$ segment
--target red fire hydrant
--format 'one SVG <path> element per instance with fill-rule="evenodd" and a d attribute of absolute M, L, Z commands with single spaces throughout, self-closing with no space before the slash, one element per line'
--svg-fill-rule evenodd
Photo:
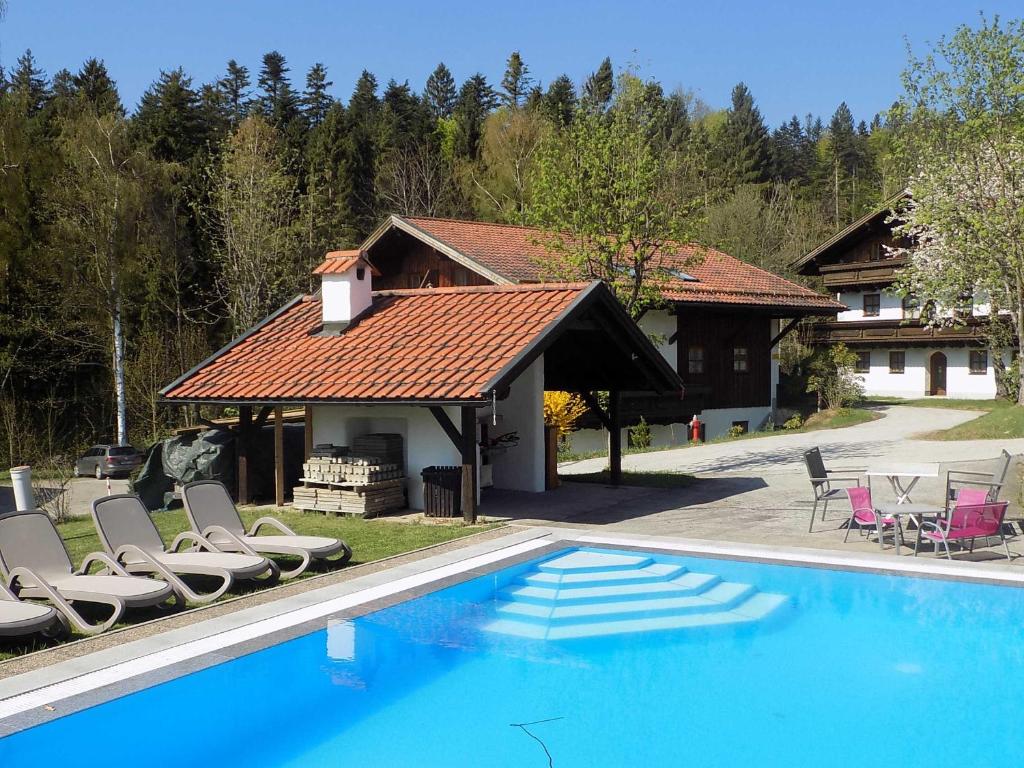
<path fill-rule="evenodd" d="M 701 423 L 697 415 L 694 415 L 690 423 L 691 439 L 694 442 L 700 442 Z"/>

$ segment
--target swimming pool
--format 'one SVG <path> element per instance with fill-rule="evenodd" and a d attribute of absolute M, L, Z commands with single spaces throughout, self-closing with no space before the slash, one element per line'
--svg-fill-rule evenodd
<path fill-rule="evenodd" d="M 0 739 L 0 758 L 5 766 L 36 765 L 62 743 L 94 759 L 164 765 L 315 766 L 548 766 L 559 766 L 916 766 L 1007 765 L 1024 747 L 1015 717 L 1024 696 L 1016 684 L 1024 672 L 1024 592 L 1015 587 L 601 548 L 573 547 L 528 560 L 357 618 L 330 620 L 324 628 Z"/>

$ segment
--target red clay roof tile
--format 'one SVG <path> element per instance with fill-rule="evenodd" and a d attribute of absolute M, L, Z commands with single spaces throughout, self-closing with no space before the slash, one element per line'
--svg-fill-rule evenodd
<path fill-rule="evenodd" d="M 659 256 L 657 266 L 666 270 L 676 270 L 694 277 L 697 281 L 669 278 L 663 284 L 663 294 L 669 301 L 700 304 L 750 305 L 827 312 L 842 311 L 845 307 L 832 299 L 772 273 L 749 264 L 716 249 L 685 245 Z M 538 282 L 545 279 L 543 265 L 550 257 L 543 244 L 545 235 L 539 230 L 529 227 L 424 217 L 405 217 L 404 221 L 513 283 Z"/>
<path fill-rule="evenodd" d="M 303 297 L 162 392 L 168 400 L 233 400 L 302 401 L 331 400 L 382 401 L 427 400 L 487 400 L 483 387 L 566 311 L 588 289 L 586 284 L 552 284 L 544 285 L 390 291 L 375 294 L 371 310 L 338 335 L 318 335 L 322 322 L 320 298 Z"/>

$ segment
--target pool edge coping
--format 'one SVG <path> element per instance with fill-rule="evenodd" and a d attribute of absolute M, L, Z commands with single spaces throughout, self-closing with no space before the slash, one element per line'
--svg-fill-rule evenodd
<path fill-rule="evenodd" d="M 336 618 L 353 618 L 569 546 L 615 547 L 640 551 L 647 549 L 669 554 L 773 564 L 1024 587 L 1024 573 L 994 563 L 927 560 L 881 554 L 740 543 L 642 534 L 598 532 L 568 526 L 527 527 L 502 537 L 456 549 L 210 619 L 0 680 L 0 738 L 63 716 L 317 630 Z"/>

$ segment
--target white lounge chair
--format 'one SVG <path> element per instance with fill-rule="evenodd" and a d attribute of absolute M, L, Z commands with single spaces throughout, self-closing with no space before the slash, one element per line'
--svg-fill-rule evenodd
<path fill-rule="evenodd" d="M 11 512 L 0 515 L 0 569 L 10 588 L 18 597 L 40 598 L 49 602 L 77 629 L 86 634 L 97 634 L 113 626 L 128 609 L 161 605 L 171 599 L 180 604 L 180 599 L 167 582 L 132 575 L 105 553 L 95 552 L 86 556 L 80 568 L 75 569 L 63 541 L 48 514 L 40 510 Z M 88 623 L 72 605 L 77 602 L 103 604 L 113 608 L 110 617 L 98 624 Z M 97 562 L 104 567 L 106 573 L 88 574 L 89 568 Z"/>
<path fill-rule="evenodd" d="M 4 584 L 0 581 L 0 637 L 23 637 L 38 633 L 48 637 L 55 637 L 66 633 L 67 625 L 62 615 L 56 611 L 53 607 L 22 601 Z"/>
<path fill-rule="evenodd" d="M 221 551 L 254 554 L 261 553 L 301 557 L 301 563 L 295 568 L 281 573 L 281 578 L 286 579 L 297 576 L 305 571 L 314 559 L 342 565 L 351 558 L 352 550 L 343 540 L 327 537 L 299 535 L 273 517 L 262 517 L 254 522 L 248 533 L 227 489 L 221 482 L 202 479 L 185 485 L 182 491 L 183 502 L 192 528 Z M 262 527 L 275 528 L 281 535 L 258 535 Z"/>
<path fill-rule="evenodd" d="M 184 598 L 197 603 L 206 603 L 215 600 L 231 588 L 237 580 L 254 580 L 262 577 L 275 582 L 281 572 L 275 563 L 258 555 L 223 553 L 194 531 L 186 531 L 176 536 L 169 550 L 165 546 L 158 530 L 140 498 L 129 494 L 119 494 L 96 499 L 92 504 L 93 521 L 105 550 L 130 573 L 150 573 L 164 579 Z M 181 575 L 211 576 L 221 580 L 220 586 L 212 592 L 197 592 L 181 579 Z M 194 550 L 182 552 L 177 551 L 187 542 Z"/>

